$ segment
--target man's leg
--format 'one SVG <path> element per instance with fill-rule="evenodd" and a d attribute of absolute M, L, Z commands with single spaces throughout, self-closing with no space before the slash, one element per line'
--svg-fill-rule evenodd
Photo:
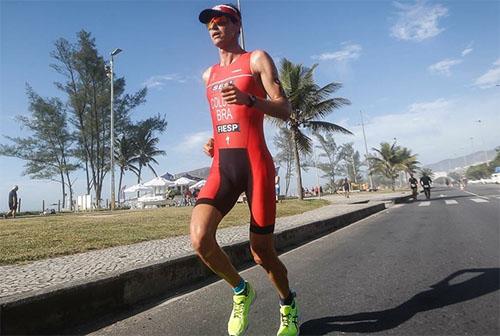
<path fill-rule="evenodd" d="M 251 250 L 254 260 L 258 265 L 262 266 L 268 275 L 269 278 L 277 290 L 281 299 L 285 299 L 290 293 L 289 284 L 287 274 L 287 269 L 278 257 L 274 243 L 274 236 L 272 233 L 266 234 L 258 234 L 250 231 L 250 242 Z"/>
<path fill-rule="evenodd" d="M 298 309 L 294 296 L 296 295 L 290 291 L 286 268 L 278 257 L 274 244 L 274 238 L 272 233 L 268 234 L 259 234 L 250 232 L 251 250 L 255 261 L 265 269 L 271 281 L 278 291 L 280 298 L 280 325 L 277 336 L 295 336 L 299 334 Z"/>
<path fill-rule="evenodd" d="M 239 285 L 241 278 L 227 256 L 218 244 L 215 237 L 217 227 L 222 219 L 222 215 L 214 206 L 206 204 L 199 204 L 193 209 L 190 227 L 190 236 L 192 245 L 195 251 L 205 264 L 223 279 L 227 281 L 233 288 Z"/>

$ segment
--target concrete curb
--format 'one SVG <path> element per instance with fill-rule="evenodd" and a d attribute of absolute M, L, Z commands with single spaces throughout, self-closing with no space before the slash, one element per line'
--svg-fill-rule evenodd
<path fill-rule="evenodd" d="M 141 267 L 86 281 L 69 283 L 58 287 L 23 295 L 15 296 L 0 300 L 0 335 L 23 334 L 48 334 L 60 332 L 94 320 L 107 314 L 125 310 L 139 303 L 165 296 L 184 286 L 202 281 L 213 275 L 212 271 L 203 265 L 194 254 L 173 260 L 157 261 Z M 385 209 L 385 204 L 381 203 L 329 219 L 310 222 L 275 234 L 277 251 L 283 251 L 312 240 L 337 230 Z M 223 247 L 236 267 L 241 267 L 252 260 L 248 241 Z"/>

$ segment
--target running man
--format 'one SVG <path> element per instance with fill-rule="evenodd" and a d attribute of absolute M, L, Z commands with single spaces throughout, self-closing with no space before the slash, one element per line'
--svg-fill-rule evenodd
<path fill-rule="evenodd" d="M 246 193 L 251 214 L 250 233 L 250 248 L 255 262 L 264 268 L 279 295 L 281 322 L 277 335 L 298 335 L 298 308 L 295 302 L 295 294 L 290 290 L 286 268 L 279 259 L 275 249 L 273 236 L 276 210 L 275 195 L 275 167 L 265 142 L 263 130 L 264 114 L 285 120 L 289 118 L 291 108 L 280 83 L 277 70 L 270 56 L 262 50 L 247 52 L 237 43 L 241 27 L 241 14 L 234 5 L 219 5 L 200 13 L 199 20 L 206 25 L 212 42 L 219 51 L 219 62 L 206 70 L 203 75 L 213 126 L 213 136 L 204 147 L 205 153 L 214 158 L 206 184 L 201 190 L 191 217 L 190 232 L 192 246 L 201 260 L 233 288 L 233 307 L 228 323 L 228 335 L 242 335 L 248 327 L 248 315 L 250 307 L 256 296 L 254 288 L 240 276 L 215 239 L 217 227 L 222 219 L 233 207 L 242 191 Z"/>

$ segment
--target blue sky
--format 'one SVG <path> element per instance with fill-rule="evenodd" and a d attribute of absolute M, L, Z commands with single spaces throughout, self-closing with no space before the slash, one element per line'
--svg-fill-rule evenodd
<path fill-rule="evenodd" d="M 242 5 L 246 50 L 265 49 L 278 63 L 282 57 L 306 65 L 319 64 L 315 77 L 319 85 L 334 81 L 343 82 L 343 87 L 336 95 L 350 99 L 353 104 L 331 114 L 327 120 L 341 124 L 354 132 L 354 137 L 337 136 L 338 143 L 353 141 L 360 152 L 364 150 L 358 111 L 364 112 L 369 147 L 377 146 L 381 141 L 396 141 L 418 153 L 421 163 L 429 163 L 483 149 L 491 149 L 499 145 L 500 123 L 500 62 L 500 1 L 419 1 L 415 2 L 377 1 L 243 1 Z M 84 29 L 92 33 L 101 54 L 106 55 L 116 47 L 124 50 L 115 61 L 115 73 L 126 78 L 127 92 L 132 93 L 148 85 L 147 103 L 134 112 L 133 118 L 142 119 L 158 113 L 165 114 L 169 123 L 159 145 L 168 155 L 160 159 L 159 172 L 179 172 L 211 165 L 210 159 L 202 154 L 201 147 L 212 130 L 203 86 L 200 79 L 203 70 L 219 60 L 216 49 L 212 46 L 205 28 L 196 18 L 201 10 L 219 4 L 214 1 L 7 1 L 1 0 L 1 42 L 0 135 L 25 135 L 13 118 L 27 113 L 25 84 L 29 83 L 37 93 L 46 97 L 61 96 L 52 82 L 62 80 L 49 66 L 53 61 L 50 56 L 55 41 L 62 37 L 74 42 L 77 31 Z M 0 194 L 6 194 L 13 184 L 18 184 L 25 209 L 39 209 L 43 198 L 48 204 L 60 199 L 60 187 L 56 183 L 31 180 L 22 174 L 23 161 L 0 156 Z M 277 153 L 271 141 L 276 129 L 266 124 L 267 141 L 272 153 Z M 76 194 L 83 194 L 84 176 L 80 171 L 77 176 Z M 311 171 L 304 176 L 306 187 L 315 184 L 315 173 Z M 124 180 L 128 186 L 135 182 L 130 174 Z M 0 211 L 8 205 L 0 202 Z M 153 177 L 148 171 L 144 179 Z"/>

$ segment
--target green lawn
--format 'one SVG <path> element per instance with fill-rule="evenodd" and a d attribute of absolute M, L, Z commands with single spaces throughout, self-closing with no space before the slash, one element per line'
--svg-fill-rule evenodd
<path fill-rule="evenodd" d="M 130 244 L 150 240 L 167 238 L 173 236 L 188 234 L 192 207 L 168 208 L 141 210 L 126 210 L 113 212 L 103 211 L 80 214 L 63 214 L 44 217 L 35 217 L 0 220 L 0 265 L 20 263 L 110 247 Z M 277 217 L 287 216 L 297 214 L 329 204 L 324 200 L 287 200 L 277 204 Z M 237 204 L 234 208 L 224 219 L 219 227 L 224 227 L 247 224 L 249 220 L 248 206 L 244 204 Z"/>

